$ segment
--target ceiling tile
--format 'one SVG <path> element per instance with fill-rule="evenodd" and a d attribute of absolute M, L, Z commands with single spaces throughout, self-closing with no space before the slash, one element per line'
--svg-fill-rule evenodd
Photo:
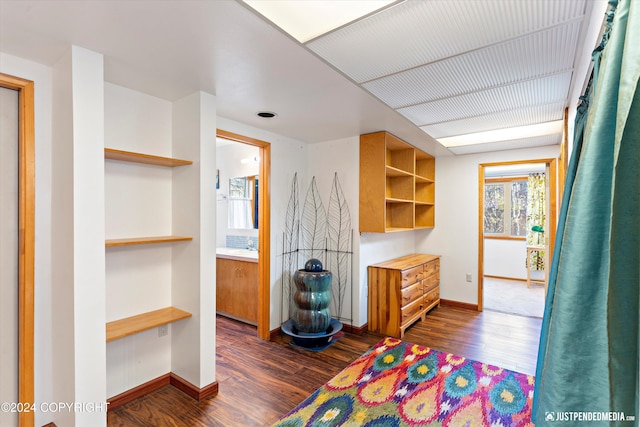
<path fill-rule="evenodd" d="M 565 104 L 565 100 L 554 103 L 516 109 L 475 117 L 457 120 L 452 120 L 421 127 L 422 130 L 434 138 L 441 138 L 506 128 L 523 126 L 532 124 L 543 123 L 563 119 Z"/>
<path fill-rule="evenodd" d="M 448 121 L 481 116 L 526 107 L 555 103 L 566 100 L 571 79 L 571 71 L 559 74 L 490 89 L 435 101 L 396 110 L 418 126 L 423 126 Z"/>
<path fill-rule="evenodd" d="M 395 6 L 308 42 L 306 46 L 355 81 L 360 83 L 487 46 L 573 20 L 580 20 L 584 13 L 586 0 L 542 1 L 464 0 L 450 1 L 426 0 L 408 0 Z"/>
<path fill-rule="evenodd" d="M 467 93 L 565 71 L 572 69 L 580 26 L 580 22 L 573 21 L 563 25 L 474 51 L 364 83 L 363 87 L 394 109 Z"/>

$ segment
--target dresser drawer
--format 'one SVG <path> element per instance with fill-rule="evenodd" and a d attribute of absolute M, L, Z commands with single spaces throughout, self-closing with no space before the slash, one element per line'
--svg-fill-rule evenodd
<path fill-rule="evenodd" d="M 422 280 L 424 270 L 423 265 L 419 265 L 419 266 L 402 271 L 402 283 L 401 287 L 404 288 Z"/>
<path fill-rule="evenodd" d="M 432 304 L 438 300 L 439 300 L 439 288 L 436 288 L 424 294 L 424 306 L 427 307 Z"/>
<path fill-rule="evenodd" d="M 404 324 L 405 322 L 421 312 L 423 307 L 423 299 L 419 299 L 401 308 L 401 324 Z"/>
<path fill-rule="evenodd" d="M 439 273 L 439 260 L 434 260 L 424 265 L 424 277 L 426 278 L 437 273 Z"/>
<path fill-rule="evenodd" d="M 405 306 L 418 299 L 422 298 L 423 294 L 423 286 L 421 281 L 405 288 L 401 289 L 401 306 Z"/>
<path fill-rule="evenodd" d="M 423 292 L 426 293 L 435 288 L 439 286 L 439 273 L 435 274 L 426 278 L 422 281 L 423 285 Z"/>

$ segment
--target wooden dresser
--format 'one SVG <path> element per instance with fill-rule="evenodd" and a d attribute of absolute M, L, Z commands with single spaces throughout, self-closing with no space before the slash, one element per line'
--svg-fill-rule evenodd
<path fill-rule="evenodd" d="M 370 331 L 398 338 L 402 338 L 406 329 L 416 321 L 420 319 L 424 320 L 426 313 L 440 303 L 439 273 L 440 267 L 440 255 L 412 254 L 380 263 L 368 267 L 369 310 L 368 317 L 368 327 Z"/>

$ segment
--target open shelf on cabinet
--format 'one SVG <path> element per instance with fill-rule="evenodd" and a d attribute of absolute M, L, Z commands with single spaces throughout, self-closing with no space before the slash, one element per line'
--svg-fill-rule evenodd
<path fill-rule="evenodd" d="M 414 203 L 411 201 L 386 200 L 386 229 L 410 229 L 414 228 Z"/>
<path fill-rule="evenodd" d="M 434 227 L 435 213 L 435 206 L 430 203 L 420 203 L 416 202 L 415 207 L 415 228 L 430 228 Z"/>
<path fill-rule="evenodd" d="M 414 198 L 414 180 L 413 176 L 386 176 L 386 185 L 385 190 L 386 194 L 385 199 L 398 199 L 412 201 Z"/>
<path fill-rule="evenodd" d="M 156 236 L 152 237 L 141 237 L 133 238 L 113 239 L 109 239 L 105 241 L 105 247 L 125 246 L 134 245 L 148 244 L 163 243 L 183 241 L 191 241 L 193 237 L 181 236 Z"/>
<path fill-rule="evenodd" d="M 435 195 L 435 158 L 387 132 L 382 131 L 360 136 L 360 232 L 391 232 L 434 227 Z"/>
<path fill-rule="evenodd" d="M 432 182 L 435 180 L 435 159 L 431 156 L 423 152 L 416 150 L 415 174 L 417 178 L 423 178 Z"/>
<path fill-rule="evenodd" d="M 153 165 L 157 166 L 172 167 L 191 165 L 192 161 L 146 154 L 113 149 L 105 148 L 105 159 Z"/>
<path fill-rule="evenodd" d="M 115 340 L 163 325 L 175 322 L 192 316 L 192 314 L 174 307 L 168 307 L 118 320 L 106 323 L 106 341 L 109 342 Z"/>
<path fill-rule="evenodd" d="M 435 184 L 431 182 L 415 182 L 415 199 L 416 203 L 423 203 L 434 204 L 435 198 Z"/>

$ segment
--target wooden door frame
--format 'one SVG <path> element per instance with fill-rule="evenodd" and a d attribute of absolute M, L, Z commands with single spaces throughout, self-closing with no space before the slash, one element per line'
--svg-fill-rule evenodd
<path fill-rule="evenodd" d="M 35 163 L 34 140 L 34 82 L 0 73 L 0 86 L 6 88 L 19 91 L 19 236 L 18 311 L 18 362 L 19 366 L 18 385 L 18 402 L 34 404 L 34 268 L 35 202 Z M 19 413 L 19 426 L 24 427 L 30 427 L 34 425 L 34 411 Z"/>
<path fill-rule="evenodd" d="M 258 289 L 258 338 L 270 340 L 270 198 L 270 173 L 271 143 L 226 131 L 221 129 L 217 129 L 217 137 L 254 146 L 260 148 L 259 185 L 259 190 L 258 245 L 259 254 L 258 261 L 259 284 Z"/>
<path fill-rule="evenodd" d="M 522 160 L 501 162 L 485 163 L 479 164 L 478 195 L 478 278 L 478 311 L 483 311 L 483 291 L 484 263 L 484 196 L 485 174 L 485 168 L 491 166 L 503 166 L 534 163 L 543 163 L 549 166 L 549 173 L 550 177 L 549 184 L 549 204 L 550 208 L 549 217 L 549 255 L 547 259 L 551 260 L 553 257 L 556 231 L 557 199 L 557 193 L 556 158 L 544 158 L 540 159 Z M 550 267 L 546 266 L 547 270 Z"/>

